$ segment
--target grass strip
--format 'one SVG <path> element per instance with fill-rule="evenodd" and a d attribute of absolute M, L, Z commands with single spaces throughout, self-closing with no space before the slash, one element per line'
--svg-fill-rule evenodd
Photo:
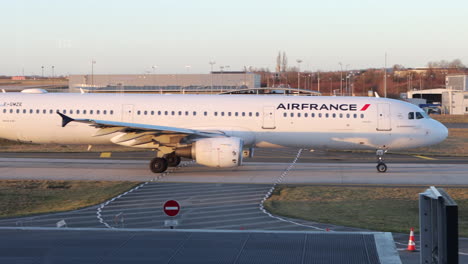
<path fill-rule="evenodd" d="M 424 192 L 428 187 L 362 187 L 283 185 L 275 189 L 274 193 L 265 203 L 265 208 L 273 214 L 323 223 L 368 229 L 372 230 L 407 233 L 412 226 L 419 232 L 419 209 L 418 205 L 419 193 Z M 459 236 L 468 237 L 468 188 L 463 187 L 443 187 L 458 204 L 459 216 Z"/>
<path fill-rule="evenodd" d="M 110 181 L 61 181 L 39 180 L 2 180 L 0 183 L 0 217 L 15 217 L 36 214 L 56 212 L 73 210 L 101 203 L 126 191 L 140 183 L 136 182 Z"/>
<path fill-rule="evenodd" d="M 468 123 L 468 116 L 466 115 L 431 115 L 431 118 L 435 119 L 443 123 Z"/>

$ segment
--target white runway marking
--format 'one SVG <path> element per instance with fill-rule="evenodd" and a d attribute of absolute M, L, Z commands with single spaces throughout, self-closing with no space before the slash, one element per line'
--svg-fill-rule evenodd
<path fill-rule="evenodd" d="M 300 156 L 303 150 L 304 149 L 299 149 L 298 153 L 293 161 L 289 166 L 277 179 L 270 190 L 267 193 L 261 201 L 259 205 L 260 210 L 262 211 L 270 217 L 278 220 L 300 226 L 307 227 L 322 231 L 325 231 L 325 229 L 310 225 L 301 224 L 294 221 L 282 218 L 278 216 L 273 215 L 266 211 L 264 207 L 264 202 L 270 197 L 277 185 L 281 183 L 288 174 L 291 169 L 293 168 Z"/>
<path fill-rule="evenodd" d="M 105 221 L 102 216 L 102 210 L 108 205 L 118 199 L 143 187 L 151 182 L 159 181 L 161 179 L 166 176 L 171 172 L 172 172 L 178 168 L 179 167 L 175 167 L 171 170 L 160 174 L 158 176 L 152 179 L 151 180 L 139 185 L 132 189 L 113 198 L 101 204 L 98 208 L 96 214 L 98 221 L 106 227 L 109 228 L 114 228 Z M 180 165 L 182 166 L 186 166 L 187 164 L 185 163 Z"/>

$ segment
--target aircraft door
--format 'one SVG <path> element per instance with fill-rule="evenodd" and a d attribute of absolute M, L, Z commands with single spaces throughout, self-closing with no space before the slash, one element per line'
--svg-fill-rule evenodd
<path fill-rule="evenodd" d="M 133 122 L 133 110 L 134 106 L 129 104 L 125 104 L 127 105 L 122 105 L 122 122 Z"/>
<path fill-rule="evenodd" d="M 275 107 L 271 106 L 264 106 L 263 111 L 263 121 L 262 128 L 265 129 L 274 129 L 276 128 L 275 123 Z"/>
<path fill-rule="evenodd" d="M 378 104 L 377 123 L 377 130 L 380 131 L 390 131 L 391 129 L 391 122 L 390 109 L 390 105 L 381 103 L 382 104 Z"/>

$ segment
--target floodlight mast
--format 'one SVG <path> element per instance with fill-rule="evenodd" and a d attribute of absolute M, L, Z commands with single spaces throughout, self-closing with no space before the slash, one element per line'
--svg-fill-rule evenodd
<path fill-rule="evenodd" d="M 210 71 L 211 79 L 211 90 L 210 92 L 212 95 L 213 91 L 213 65 L 217 63 L 213 60 L 210 60 L 209 63 L 211 66 L 211 73 Z"/>
<path fill-rule="evenodd" d="M 295 60 L 297 61 L 298 65 L 298 84 L 297 89 L 298 89 L 297 91 L 299 95 L 300 83 L 300 63 L 302 63 L 302 60 L 300 59 Z"/>

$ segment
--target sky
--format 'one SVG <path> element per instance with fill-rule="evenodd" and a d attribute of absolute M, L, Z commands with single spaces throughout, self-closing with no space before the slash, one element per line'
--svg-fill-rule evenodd
<path fill-rule="evenodd" d="M 382 1 L 370 0 L 290 0 L 286 1 L 242 0 L 231 1 L 217 0 L 99 0 L 2 0 L 0 4 L 2 11 L 0 18 L 0 75 L 43 74 L 40 67 L 44 66 L 44 76 L 50 75 L 54 65 L 55 75 L 90 74 L 93 59 L 94 74 L 129 74 L 158 73 L 163 74 L 206 73 L 210 71 L 210 60 L 215 62 L 213 69 L 218 71 L 222 65 L 229 70 L 241 70 L 245 67 L 268 68 L 274 72 L 278 51 L 286 52 L 290 66 L 298 66 L 297 59 L 304 61 L 300 65 L 301 70 L 314 71 L 340 70 L 340 61 L 345 69 L 380 68 L 384 66 L 387 52 L 387 66 L 398 64 L 408 67 L 423 67 L 430 61 L 461 59 L 468 66 L 468 16 L 468 1 L 464 0 L 403 0 Z"/>

